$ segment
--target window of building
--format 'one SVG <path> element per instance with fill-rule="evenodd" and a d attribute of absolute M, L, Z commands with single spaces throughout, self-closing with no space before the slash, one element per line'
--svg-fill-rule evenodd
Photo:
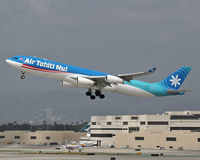
<path fill-rule="evenodd" d="M 92 122 L 92 125 L 96 125 L 96 122 Z"/>
<path fill-rule="evenodd" d="M 200 138 L 199 139 L 198 137 L 197 142 L 200 142 Z"/>
<path fill-rule="evenodd" d="M 37 139 L 37 137 L 35 136 L 31 136 L 30 139 Z"/>
<path fill-rule="evenodd" d="M 135 140 L 144 140 L 144 137 L 135 137 Z"/>
<path fill-rule="evenodd" d="M 168 121 L 148 121 L 148 125 L 168 125 Z"/>
<path fill-rule="evenodd" d="M 123 125 L 128 125 L 128 122 L 123 122 Z"/>
<path fill-rule="evenodd" d="M 127 130 L 127 128 L 92 128 L 89 130 Z"/>
<path fill-rule="evenodd" d="M 139 131 L 139 127 L 129 127 L 129 133 L 135 132 Z"/>
<path fill-rule="evenodd" d="M 141 125 L 145 125 L 145 121 L 141 121 L 140 124 Z"/>
<path fill-rule="evenodd" d="M 157 146 L 155 147 L 159 149 L 160 147 L 161 146 Z"/>
<path fill-rule="evenodd" d="M 111 122 L 107 122 L 107 125 L 111 125 L 113 123 Z"/>
<path fill-rule="evenodd" d="M 166 141 L 176 141 L 176 137 L 166 137 Z"/>
<path fill-rule="evenodd" d="M 46 136 L 46 140 L 50 140 L 50 136 Z"/>
<path fill-rule="evenodd" d="M 1 140 L 2 139 L 6 137 L 5 136 L 0 135 Z"/>
<path fill-rule="evenodd" d="M 117 120 L 121 119 L 121 117 L 115 117 L 116 121 Z"/>
<path fill-rule="evenodd" d="M 194 120 L 199 118 L 193 115 L 171 115 L 170 119 L 173 120 Z"/>
<path fill-rule="evenodd" d="M 20 139 L 20 136 L 15 136 L 14 138 L 16 139 Z"/>
<path fill-rule="evenodd" d="M 91 137 L 106 137 L 104 138 L 108 137 L 112 137 L 116 135 L 110 134 L 91 134 Z"/>
<path fill-rule="evenodd" d="M 131 117 L 131 120 L 138 120 L 138 117 Z"/>
<path fill-rule="evenodd" d="M 173 148 L 173 146 L 169 146 L 169 148 Z"/>
<path fill-rule="evenodd" d="M 200 127 L 170 127 L 170 131 L 175 130 L 187 130 L 196 131 L 200 131 Z"/>
<path fill-rule="evenodd" d="M 200 114 L 194 114 L 195 117 L 200 118 Z"/>

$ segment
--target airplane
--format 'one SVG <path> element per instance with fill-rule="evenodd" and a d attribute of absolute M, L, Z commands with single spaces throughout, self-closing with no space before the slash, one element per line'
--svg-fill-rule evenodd
<path fill-rule="evenodd" d="M 57 145 L 55 149 L 59 149 L 63 150 L 68 149 L 69 153 L 71 150 L 83 149 L 84 146 L 83 146 L 79 144 L 74 143 L 74 144 L 61 145 L 60 143 L 58 146 Z"/>
<path fill-rule="evenodd" d="M 88 138 L 82 139 L 79 141 L 79 144 L 83 147 L 88 147 L 97 146 L 97 141 L 93 140 L 90 140 L 89 136 Z"/>
<path fill-rule="evenodd" d="M 86 147 L 97 146 L 97 141 L 95 140 L 90 140 L 90 135 L 91 137 L 90 131 L 91 123 L 90 122 L 82 128 L 79 132 L 85 132 L 88 134 L 86 136 L 88 137 L 81 137 L 80 142 L 79 140 L 79 144 L 83 147 Z"/>
<path fill-rule="evenodd" d="M 65 145 L 63 145 L 61 146 L 69 150 L 82 149 L 83 146 L 79 144 L 69 144 Z"/>
<path fill-rule="evenodd" d="M 156 67 L 151 69 L 147 71 L 134 73 L 123 74 L 113 75 L 106 73 L 101 72 L 83 68 L 66 64 L 60 63 L 42 58 L 26 56 L 14 56 L 14 57 L 6 59 L 6 62 L 11 66 L 21 71 L 21 79 L 25 79 L 25 72 L 54 79 L 59 80 L 62 86 L 71 87 L 78 87 L 87 89 L 86 95 L 90 97 L 91 101 L 98 97 L 102 100 L 105 96 L 101 91 L 113 92 L 130 96 L 151 97 L 159 97 L 173 95 L 183 95 L 187 92 L 189 92 L 192 90 L 178 90 L 187 76 L 191 70 L 191 67 L 183 66 L 163 80 L 159 81 L 161 82 L 151 83 L 144 82 L 137 80 L 132 80 L 138 77 L 150 74 L 155 72 Z"/>

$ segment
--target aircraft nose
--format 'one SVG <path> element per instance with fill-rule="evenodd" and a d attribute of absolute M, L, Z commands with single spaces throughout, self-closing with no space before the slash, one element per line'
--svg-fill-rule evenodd
<path fill-rule="evenodd" d="M 6 59 L 6 63 L 8 63 L 9 65 L 10 60 L 8 59 Z"/>
<path fill-rule="evenodd" d="M 9 59 L 6 59 L 6 63 L 11 64 L 13 62 Z"/>
<path fill-rule="evenodd" d="M 10 65 L 12 67 L 19 69 L 21 69 L 22 63 L 21 63 L 17 61 L 14 61 L 16 60 L 12 58 L 8 58 L 7 60 L 6 58 L 6 63 Z"/>
<path fill-rule="evenodd" d="M 15 66 L 14 60 L 13 62 L 11 59 L 6 59 L 6 63 L 10 65 L 11 66 Z"/>

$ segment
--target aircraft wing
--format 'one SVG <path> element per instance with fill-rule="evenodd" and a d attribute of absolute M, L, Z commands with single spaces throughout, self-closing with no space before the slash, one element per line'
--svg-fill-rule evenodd
<path fill-rule="evenodd" d="M 129 81 L 137 77 L 143 76 L 149 74 L 154 73 L 156 69 L 156 67 L 153 68 L 147 71 L 134 73 L 122 74 L 117 75 L 117 77 L 119 77 L 127 81 Z"/>
<path fill-rule="evenodd" d="M 156 67 L 153 68 L 147 71 L 134 73 L 122 74 L 116 75 L 114 76 L 122 79 L 126 81 L 129 81 L 137 77 L 143 76 L 149 74 L 154 73 L 156 69 Z M 88 78 L 95 81 L 101 81 L 101 82 L 105 81 L 106 76 L 89 76 L 91 77 L 86 77 Z"/>

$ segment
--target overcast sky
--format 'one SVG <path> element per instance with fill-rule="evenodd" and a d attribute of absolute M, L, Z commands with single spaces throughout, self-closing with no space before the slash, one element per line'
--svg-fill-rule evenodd
<path fill-rule="evenodd" d="M 101 114 L 112 114 L 104 109 L 98 112 L 97 108 L 108 105 L 113 108 L 113 114 L 129 114 L 129 108 L 115 111 L 116 102 L 120 101 L 120 105 L 127 104 L 134 108 L 135 113 L 152 113 L 152 107 L 159 108 L 159 112 L 163 112 L 167 110 L 200 110 L 200 87 L 199 83 L 200 79 L 199 65 L 200 57 L 200 0 L 98 0 L 0 0 L 0 70 L 1 74 L 0 79 L 0 94 L 5 100 L 0 102 L 0 110 L 14 96 L 19 96 L 38 95 L 43 92 L 59 95 L 59 93 L 67 99 L 69 95 L 73 93 L 75 95 L 74 99 L 79 102 L 79 97 L 85 96 L 85 90 L 81 89 L 62 88 L 57 81 L 32 75 L 28 75 L 26 80 L 20 80 L 20 72 L 12 68 L 5 63 L 5 59 L 17 55 L 23 55 L 43 57 L 48 59 L 114 74 L 144 71 L 156 66 L 157 70 L 154 74 L 139 78 L 141 80 L 151 82 L 155 82 L 164 78 L 176 70 L 183 65 L 187 65 L 192 67 L 192 71 L 181 88 L 187 89 L 191 89 L 195 91 L 184 96 L 158 98 L 154 100 L 141 98 L 135 97 L 130 97 L 114 94 L 107 94 L 106 98 L 111 100 L 97 100 L 94 105 L 94 102 L 89 101 L 88 97 L 81 101 L 82 106 L 92 105 L 96 115 Z M 48 99 L 47 104 L 55 103 L 54 111 L 58 105 L 65 105 L 66 101 L 57 103 L 54 100 Z M 40 102 L 28 102 L 40 106 Z M 7 116 L 6 121 L 10 121 L 13 117 Z M 88 115 L 82 118 L 89 119 Z M 72 106 L 78 105 L 70 102 Z M 138 106 L 133 106 L 136 101 Z M 16 106 L 20 104 L 13 102 Z M 16 120 L 20 117 L 14 117 Z"/>

